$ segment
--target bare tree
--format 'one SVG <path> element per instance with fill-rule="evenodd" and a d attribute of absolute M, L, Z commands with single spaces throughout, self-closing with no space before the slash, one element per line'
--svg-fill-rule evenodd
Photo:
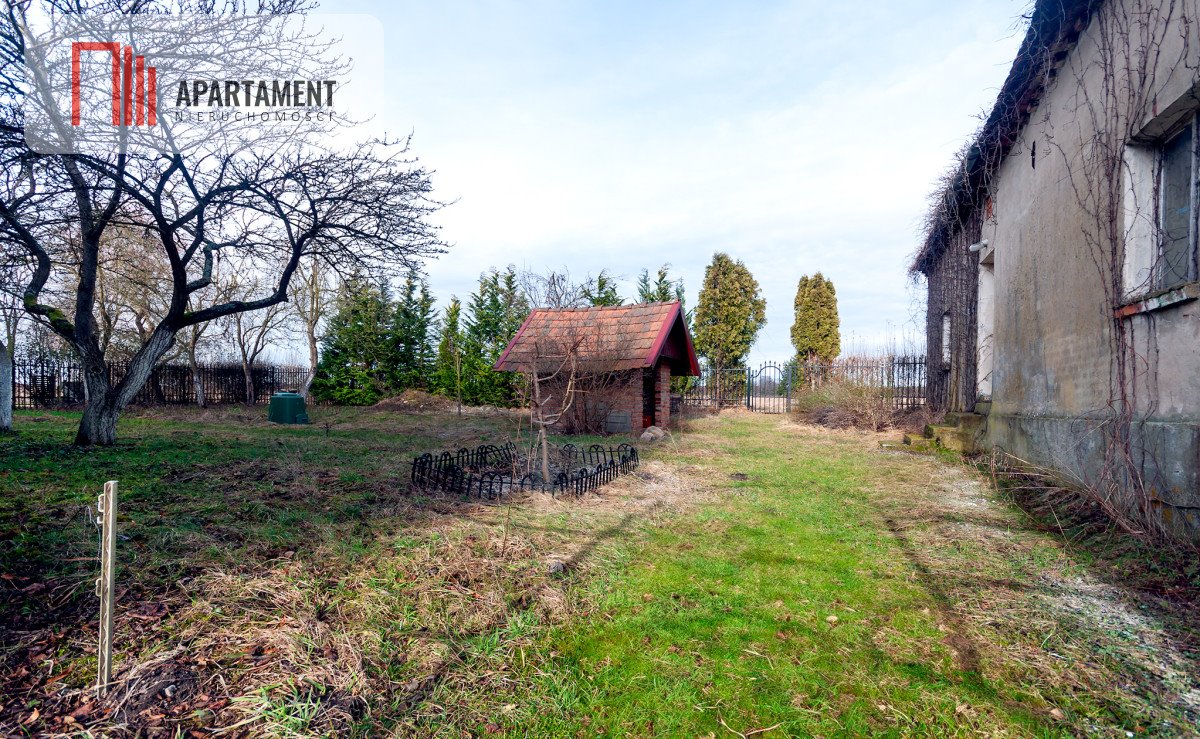
<path fill-rule="evenodd" d="M 531 306 L 558 309 L 584 307 L 587 303 L 582 291 L 583 286 L 573 281 L 568 270 L 564 268 L 560 271 L 551 269 L 543 273 L 526 268 L 519 273 L 518 281 Z"/>
<path fill-rule="evenodd" d="M 292 315 L 284 303 L 275 303 L 253 311 L 240 311 L 229 315 L 226 321 L 226 331 L 237 348 L 245 385 L 245 402 L 252 406 L 258 401 L 253 379 L 253 370 L 263 352 L 270 346 L 271 342 L 286 331 Z M 235 277 L 231 281 L 230 290 L 233 295 L 254 295 L 263 289 L 257 277 L 242 278 Z"/>
<path fill-rule="evenodd" d="M 571 410 L 575 400 L 575 384 L 577 376 L 580 340 L 540 340 L 535 343 L 532 361 L 527 374 L 531 391 L 531 424 L 535 432 L 540 452 L 543 482 L 549 482 L 551 477 L 547 428 L 556 424 Z"/>
<path fill-rule="evenodd" d="M 196 405 L 201 408 L 207 407 L 207 398 L 199 363 L 199 357 L 203 346 L 211 339 L 216 322 L 206 322 L 191 325 L 182 332 L 182 342 L 192 378 Z M 202 292 L 202 300 L 219 303 L 226 302 L 233 299 L 233 287 L 228 280 L 213 279 L 213 283 Z M 206 293 L 216 293 L 211 296 Z"/>
<path fill-rule="evenodd" d="M 332 279 L 330 270 L 319 260 L 305 260 L 298 265 L 296 276 L 292 291 L 292 303 L 297 318 L 303 330 L 308 349 L 309 371 L 300 393 L 308 398 L 319 360 L 319 337 L 318 332 L 326 316 L 334 305 L 337 291 Z"/>
<path fill-rule="evenodd" d="M 509 355 L 508 368 L 523 372 L 527 379 L 525 391 L 531 414 L 531 426 L 545 456 L 546 430 L 552 427 L 564 433 L 604 433 L 610 413 L 619 409 L 621 399 L 628 398 L 631 389 L 641 390 L 643 368 L 630 369 L 624 360 L 619 338 L 604 333 L 598 325 L 584 321 L 569 327 L 559 326 L 550 332 L 534 328 L 541 333 L 520 345 Z"/>
<path fill-rule="evenodd" d="M 204 323 L 190 326 L 182 332 L 183 336 L 183 348 L 186 355 L 192 379 L 196 405 L 200 408 L 207 408 L 207 398 L 202 377 L 199 366 L 199 358 L 200 348 L 211 323 Z"/>
<path fill-rule="evenodd" d="M 20 303 L 15 294 L 15 286 L 23 283 L 27 270 L 22 263 L 9 261 L 0 263 L 0 433 L 12 430 L 14 400 L 13 396 L 14 378 L 13 372 L 19 326 L 22 316 Z"/>
<path fill-rule="evenodd" d="M 281 32 L 275 18 L 304 9 L 303 0 L 260 0 L 250 21 L 259 24 L 254 34 L 226 30 L 228 15 L 212 13 L 212 3 L 201 0 L 41 0 L 6 2 L 0 25 L 0 249 L 17 248 L 35 264 L 23 292 L 24 311 L 43 320 L 70 345 L 81 361 L 88 400 L 75 441 L 82 445 L 114 443 L 118 417 L 184 329 L 216 319 L 270 308 L 286 301 L 291 280 L 303 258 L 317 259 L 341 271 L 377 274 L 416 267 L 420 259 L 444 248 L 426 217 L 441 206 L 431 198 L 430 177 L 408 153 L 408 142 L 374 140 L 339 152 L 317 131 L 230 123 L 192 139 L 164 118 L 154 132 L 119 125 L 110 144 L 59 150 L 30 147 L 26 101 L 38 102 L 52 86 L 23 34 L 33 16 L 55 20 L 125 18 L 131 9 L 143 14 L 195 13 L 187 63 L 195 61 L 198 43 L 208 44 L 207 53 L 238 60 L 248 79 L 284 76 L 272 70 L 251 69 L 248 65 L 287 62 L 314 79 L 329 79 L 325 66 L 345 65 L 336 59 L 324 60 L 318 38 Z M 145 320 L 145 330 L 120 381 L 110 382 L 97 314 L 101 245 L 111 228 L 140 229 L 169 264 L 164 314 Z M 261 292 L 239 299 L 202 304 L 202 291 L 210 285 L 218 254 L 254 259 L 266 272 Z M 55 107 L 43 106 L 49 133 L 75 143 L 71 126 Z M 48 297 L 53 284 L 66 284 L 64 270 L 76 274 L 69 304 L 57 305 Z M 112 35 L 129 44 L 140 42 L 117 22 Z M 159 64 L 160 74 L 175 60 L 165 51 Z"/>
<path fill-rule="evenodd" d="M 551 269 L 543 273 L 526 268 L 518 274 L 519 285 L 530 305 L 537 307 L 560 309 L 565 308 L 578 308 L 602 305 L 619 305 L 623 302 L 617 291 L 618 278 L 603 269 L 595 276 L 588 274 L 583 281 L 576 282 L 566 268 L 559 270 Z"/>

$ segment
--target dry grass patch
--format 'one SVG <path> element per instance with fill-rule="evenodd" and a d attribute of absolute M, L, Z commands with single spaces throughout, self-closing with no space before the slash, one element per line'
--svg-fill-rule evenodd
<path fill-rule="evenodd" d="M 634 474 L 580 500 L 533 495 L 503 506 L 457 505 L 453 513 L 429 515 L 421 528 L 396 533 L 343 568 L 325 564 L 344 560 L 329 544 L 300 560 L 285 559 L 261 575 L 208 572 L 187 584 L 193 600 L 176 616 L 177 641 L 188 644 L 188 654 L 207 654 L 204 688 L 225 699 L 210 720 L 212 726 L 241 727 L 256 734 L 286 736 L 352 732 L 356 726 L 390 726 L 412 734 L 446 719 L 443 699 L 449 695 L 460 704 L 452 723 L 465 727 L 483 719 L 513 684 L 512 670 L 520 665 L 538 627 L 588 612 L 566 586 L 566 581 L 606 562 L 612 544 L 625 543 L 643 529 L 696 502 L 696 490 L 665 463 L 650 461 Z M 418 519 L 421 513 L 393 509 L 389 515 Z M 563 573 L 551 572 L 554 562 L 563 562 Z"/>
<path fill-rule="evenodd" d="M 1095 731 L 1113 721 L 1171 733 L 1186 730 L 1200 714 L 1200 662 L 1194 649 L 1196 634 L 1192 628 L 1177 629 L 1176 606 L 1134 590 L 1101 582 L 1089 568 L 1091 556 L 1073 548 L 1069 540 L 1054 535 L 995 492 L 990 480 L 972 467 L 878 449 L 877 443 L 887 436 L 841 432 L 843 439 L 879 456 L 882 469 L 873 491 L 881 515 L 902 543 L 908 557 L 933 594 L 957 659 L 973 653 L 982 676 L 1027 685 L 1028 699 L 1083 730 Z M 812 436 L 831 432 L 809 430 L 796 432 Z M 1097 702 L 1107 710 L 1098 714 Z"/>

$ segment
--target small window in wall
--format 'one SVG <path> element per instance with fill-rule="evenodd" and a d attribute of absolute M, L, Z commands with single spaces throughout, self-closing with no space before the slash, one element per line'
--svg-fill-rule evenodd
<path fill-rule="evenodd" d="M 945 312 L 942 318 L 941 343 L 942 353 L 942 362 L 945 367 L 949 367 L 951 360 L 951 317 L 949 312 Z"/>
<path fill-rule="evenodd" d="M 1196 119 L 1194 115 L 1186 127 L 1164 141 L 1159 151 L 1159 183 L 1160 203 L 1159 220 L 1160 244 L 1157 265 L 1154 275 L 1155 288 L 1170 289 L 1196 279 L 1197 240 L 1196 204 L 1198 171 L 1196 145 Z"/>

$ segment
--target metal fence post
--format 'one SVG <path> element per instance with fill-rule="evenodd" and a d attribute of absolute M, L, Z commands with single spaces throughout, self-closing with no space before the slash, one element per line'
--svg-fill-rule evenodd
<path fill-rule="evenodd" d="M 785 407 L 785 411 L 790 414 L 791 407 L 792 383 L 795 366 L 794 364 L 785 364 L 786 373 L 784 377 L 786 398 Z"/>

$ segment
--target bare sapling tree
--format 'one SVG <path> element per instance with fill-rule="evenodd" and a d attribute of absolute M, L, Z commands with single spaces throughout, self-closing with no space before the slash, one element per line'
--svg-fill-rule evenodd
<path fill-rule="evenodd" d="M 553 330 L 533 329 L 541 334 L 516 350 L 512 363 L 526 375 L 525 391 L 530 410 L 530 426 L 540 453 L 543 479 L 550 480 L 548 431 L 553 428 L 565 433 L 590 433 L 603 432 L 610 413 L 619 407 L 621 398 L 628 398 L 630 391 L 642 385 L 642 368 L 631 369 L 622 361 L 623 353 L 618 337 L 605 333 L 597 322 L 584 320 L 573 326 L 560 326 Z"/>
<path fill-rule="evenodd" d="M 319 333 L 325 319 L 335 302 L 337 291 L 331 272 L 321 260 L 302 260 L 298 266 L 292 290 L 292 303 L 296 318 L 301 326 L 308 349 L 309 369 L 300 393 L 308 398 L 319 360 Z"/>
<path fill-rule="evenodd" d="M 179 123 L 163 112 L 154 127 L 98 123 L 108 138 L 95 142 L 77 133 L 61 100 L 61 89 L 70 89 L 70 60 L 42 63 L 49 53 L 26 33 L 35 21 L 113 23 L 111 28 L 89 31 L 90 37 L 116 39 L 128 45 L 147 44 L 148 33 L 124 28 L 124 19 L 152 17 L 164 21 L 187 13 L 188 37 L 173 46 L 166 31 L 153 38 L 154 61 L 160 80 L 195 78 L 197 64 L 207 64 L 213 77 L 237 73 L 237 79 L 335 79 L 347 66 L 314 31 L 297 33 L 281 24 L 306 5 L 300 0 L 261 0 L 253 17 L 212 13 L 212 3 L 201 0 L 118 1 L 22 0 L 5 4 L 0 18 L 0 249 L 16 249 L 34 265 L 22 292 L 24 312 L 43 321 L 74 350 L 81 364 L 88 397 L 75 440 L 78 445 L 113 444 L 120 412 L 132 400 L 183 330 L 214 320 L 272 308 L 287 300 L 290 285 L 302 260 L 317 260 L 340 272 L 381 275 L 417 267 L 422 259 L 444 249 L 427 217 L 441 206 L 432 198 L 430 177 L 409 153 L 407 141 L 374 140 L 339 147 L 330 132 L 342 122 L 321 126 L 234 119 Z M 162 315 L 149 316 L 122 378 L 110 382 L 98 315 L 101 246 L 114 228 L 136 232 L 153 243 L 165 265 Z M 218 256 L 252 261 L 263 269 L 260 292 L 230 300 L 207 293 Z M 70 301 L 53 300 L 55 287 L 69 286 Z"/>
<path fill-rule="evenodd" d="M 212 323 L 190 325 L 182 334 L 183 338 L 183 347 L 187 360 L 192 380 L 196 407 L 207 408 L 207 397 L 201 373 L 199 367 L 199 358 L 204 339 Z"/>
<path fill-rule="evenodd" d="M 217 322 L 205 322 L 191 325 L 181 332 L 182 346 L 190 371 L 196 405 L 200 408 L 207 408 L 207 396 L 200 367 L 200 356 L 205 347 L 213 342 Z M 192 298 L 198 304 L 224 303 L 234 299 L 233 288 L 229 281 L 220 279 L 215 274 L 212 283 Z"/>
<path fill-rule="evenodd" d="M 569 337 L 565 339 L 540 339 L 535 342 L 528 373 L 531 407 L 531 424 L 540 453 L 542 478 L 545 483 L 552 480 L 549 459 L 548 428 L 556 424 L 569 413 L 575 401 L 575 385 L 578 373 L 579 349 L 583 342 L 579 337 Z"/>
<path fill-rule="evenodd" d="M 268 349 L 273 341 L 287 332 L 292 315 L 284 303 L 275 303 L 256 310 L 235 312 L 225 319 L 227 332 L 238 352 L 245 388 L 244 398 L 247 405 L 254 405 L 257 401 L 257 394 L 254 382 L 253 371 L 264 351 Z M 252 296 L 263 291 L 260 279 L 255 276 L 245 277 L 236 276 L 230 279 L 230 291 L 235 300 L 243 296 Z"/>

